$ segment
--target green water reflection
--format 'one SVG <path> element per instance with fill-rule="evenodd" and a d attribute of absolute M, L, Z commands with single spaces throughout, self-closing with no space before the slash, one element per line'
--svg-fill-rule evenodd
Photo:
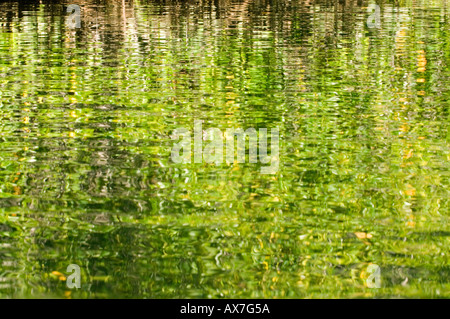
<path fill-rule="evenodd" d="M 450 2 L 446 0 L 381 1 L 381 28 L 368 28 L 368 1 L 282 1 L 278 0 L 158 1 L 76 1 L 81 7 L 81 29 L 70 29 L 65 25 L 67 1 L 42 1 L 0 2 L 0 297 L 45 297 L 78 298 L 95 297 L 180 298 L 423 297 L 449 297 L 449 224 L 450 128 L 449 124 Z M 172 131 L 183 126 L 192 130 L 195 119 L 204 120 L 204 128 L 280 128 L 280 167 L 276 175 L 260 175 L 260 164 L 176 164 L 171 161 Z M 82 289 L 69 290 L 64 281 L 68 264 L 78 264 L 82 271 Z M 382 288 L 370 289 L 365 286 L 366 268 L 371 263 L 381 266 Z"/>

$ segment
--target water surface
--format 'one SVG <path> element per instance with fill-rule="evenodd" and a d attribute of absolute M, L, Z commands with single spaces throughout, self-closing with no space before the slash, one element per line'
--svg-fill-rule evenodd
<path fill-rule="evenodd" d="M 115 298 L 224 298 L 449 297 L 449 224 L 450 128 L 449 124 L 450 2 L 446 0 L 381 1 L 380 27 L 368 27 L 368 1 L 283 1 L 279 0 L 161 1 L 76 1 L 81 8 L 81 28 L 71 30 L 66 24 L 68 1 L 1 1 L 0 13 L 0 297 Z M 170 159 L 173 130 L 183 127 L 193 130 L 194 120 L 203 120 L 203 128 L 280 128 L 280 168 L 275 175 L 260 174 L 260 163 L 211 165 L 206 163 L 176 164 Z M 79 264 L 82 274 L 81 290 L 66 288 L 67 265 Z M 368 264 L 380 265 L 382 288 L 370 290 L 365 281 Z"/>

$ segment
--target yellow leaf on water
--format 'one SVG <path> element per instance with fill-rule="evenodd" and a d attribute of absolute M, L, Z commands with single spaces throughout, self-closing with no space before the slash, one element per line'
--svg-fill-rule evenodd
<path fill-rule="evenodd" d="M 416 223 L 413 221 L 408 221 L 407 224 L 408 227 L 414 228 Z"/>
<path fill-rule="evenodd" d="M 427 61 L 425 60 L 420 60 L 417 64 L 418 67 L 425 67 L 427 65 Z"/>
<path fill-rule="evenodd" d="M 355 234 L 357 238 L 362 239 L 367 239 L 365 238 L 369 239 L 373 237 L 373 235 L 369 233 L 361 232 L 356 232 L 353 234 Z"/>
<path fill-rule="evenodd" d="M 63 276 L 65 275 L 57 271 L 54 271 L 50 274 L 52 274 L 59 277 L 62 276 Z"/>
<path fill-rule="evenodd" d="M 408 184 L 406 185 L 407 189 L 403 192 L 407 195 L 410 196 L 415 196 L 416 194 L 416 190 L 412 185 Z"/>
<path fill-rule="evenodd" d="M 17 186 L 15 186 L 13 187 L 14 191 L 14 195 L 21 195 L 22 193 L 21 188 Z"/>
<path fill-rule="evenodd" d="M 360 274 L 360 278 L 363 279 L 367 279 L 368 277 L 366 272 L 365 271 L 364 269 Z"/>
<path fill-rule="evenodd" d="M 412 157 L 413 155 L 413 151 L 412 149 L 407 151 L 409 152 L 403 156 L 404 159 L 408 159 Z"/>

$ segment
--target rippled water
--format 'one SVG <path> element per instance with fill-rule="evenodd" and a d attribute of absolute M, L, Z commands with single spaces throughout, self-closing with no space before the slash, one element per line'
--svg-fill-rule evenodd
<path fill-rule="evenodd" d="M 0 297 L 59 297 L 63 298 L 108 297 L 165 298 L 182 297 L 281 298 L 316 297 L 449 297 L 449 223 L 450 129 L 449 122 L 450 2 L 445 0 L 380 1 L 380 27 L 368 27 L 368 1 L 283 1 L 279 0 L 209 1 L 76 1 L 81 8 L 81 28 L 70 29 L 66 23 L 68 1 L 1 1 L 0 7 Z M 203 120 L 203 128 L 280 128 L 280 166 L 276 174 L 260 174 L 261 163 L 178 164 L 171 161 L 172 134 L 178 127 L 193 129 L 195 120 Z M 81 266 L 81 289 L 70 289 L 65 285 L 69 263 Z M 367 288 L 367 266 L 377 264 L 381 271 L 381 289 Z"/>

